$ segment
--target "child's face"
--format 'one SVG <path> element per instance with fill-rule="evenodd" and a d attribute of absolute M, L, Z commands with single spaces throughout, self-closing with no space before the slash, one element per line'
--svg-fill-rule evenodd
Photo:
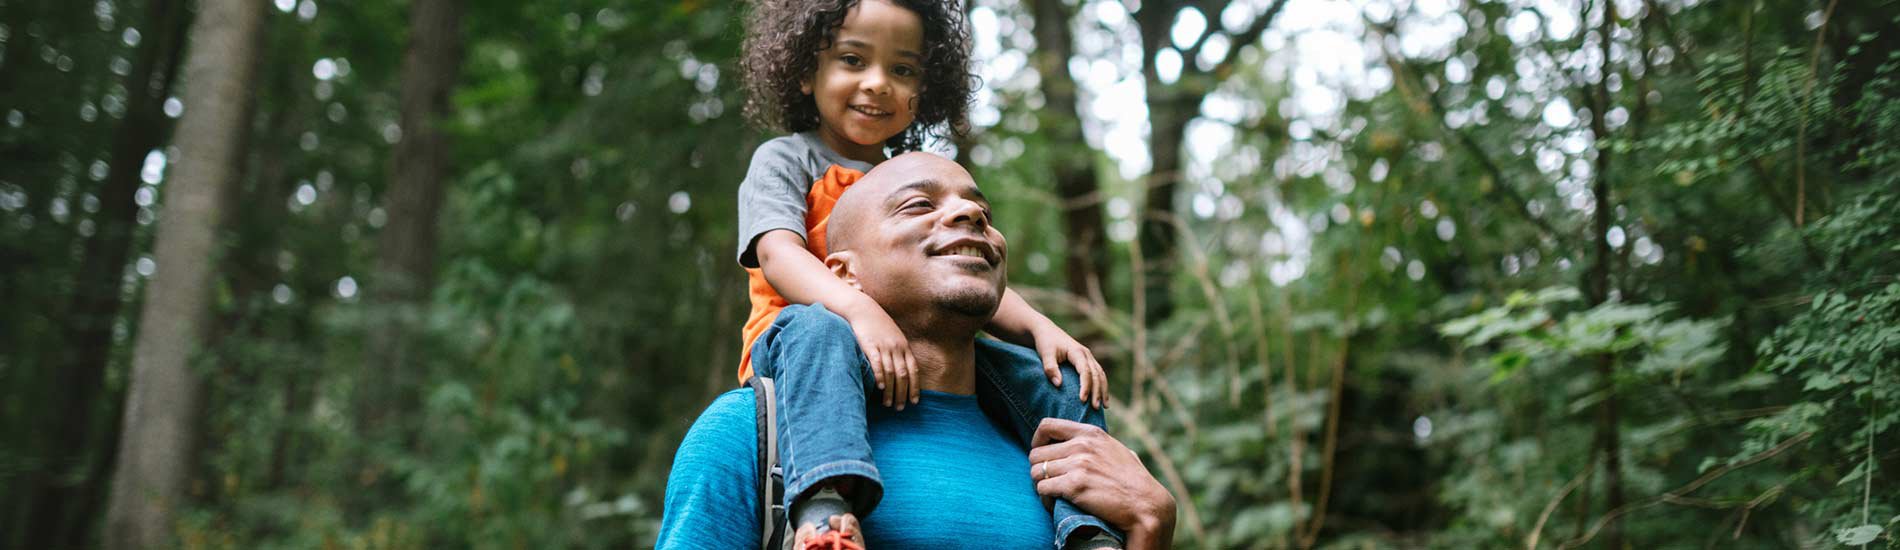
<path fill-rule="evenodd" d="M 827 144 L 848 157 L 869 161 L 881 160 L 883 143 L 906 129 L 915 118 L 914 103 L 922 88 L 922 23 L 917 13 L 881 0 L 862 0 L 848 12 L 830 47 L 818 53 L 819 59 L 814 74 L 801 84 L 801 90 L 812 96 L 820 116 L 820 135 Z"/>

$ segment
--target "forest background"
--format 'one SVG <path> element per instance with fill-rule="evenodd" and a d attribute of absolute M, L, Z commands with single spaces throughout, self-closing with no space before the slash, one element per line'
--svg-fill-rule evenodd
<path fill-rule="evenodd" d="M 1110 424 L 1178 498 L 1180 548 L 1665 548 L 1900 547 L 1900 281 L 1900 1 L 1822 0 L 975 0 L 968 6 L 984 85 L 972 135 L 933 146 L 968 166 L 993 198 L 1012 245 L 1011 283 L 1103 357 L 1114 384 Z M 695 1 L 0 0 L 0 547 L 13 548 L 611 548 L 652 545 L 673 449 L 702 406 L 730 387 L 746 297 L 735 250 L 734 193 L 752 149 L 770 135 L 743 123 L 735 68 L 744 4 Z"/>

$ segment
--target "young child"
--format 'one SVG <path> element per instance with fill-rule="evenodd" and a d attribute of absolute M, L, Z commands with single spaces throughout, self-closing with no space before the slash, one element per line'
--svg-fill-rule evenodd
<path fill-rule="evenodd" d="M 833 415 L 799 415 L 800 403 L 864 401 L 873 390 L 881 393 L 882 404 L 900 409 L 919 400 L 914 363 L 904 335 L 878 304 L 838 278 L 823 263 L 827 219 L 839 195 L 891 151 L 919 150 L 925 137 L 943 127 L 962 133 L 976 78 L 970 73 L 970 37 L 957 0 L 758 0 L 748 18 L 741 65 L 749 98 L 744 111 L 755 123 L 792 134 L 765 142 L 755 153 L 739 196 L 739 261 L 748 273 L 752 310 L 743 330 L 745 346 L 737 376 L 742 382 L 753 376 L 753 344 L 770 328 L 782 309 L 792 304 L 817 304 L 848 321 L 857 342 L 846 342 L 835 359 L 794 365 L 755 365 L 777 380 L 787 500 L 796 537 L 793 548 L 846 538 L 862 545 L 861 534 L 854 532 L 857 518 L 869 513 L 883 492 L 864 439 L 862 414 L 842 422 Z M 1062 362 L 1073 365 L 1077 399 L 1028 399 L 1030 403 L 1055 403 L 1045 411 L 1003 406 L 1020 436 L 1027 437 L 1043 417 L 1099 420 L 1106 378 L 1089 350 L 1009 290 L 986 332 L 1035 350 L 1042 362 L 1043 376 L 979 376 L 979 383 L 1011 395 L 1045 396 L 1062 392 Z M 1076 547 L 1120 546 L 1105 524 L 1060 501 L 1054 516 L 1058 539 Z M 860 456 L 818 464 L 803 463 L 785 450 L 799 434 L 823 433 Z M 807 369 L 854 369 L 866 369 L 876 388 L 846 393 L 816 388 Z"/>

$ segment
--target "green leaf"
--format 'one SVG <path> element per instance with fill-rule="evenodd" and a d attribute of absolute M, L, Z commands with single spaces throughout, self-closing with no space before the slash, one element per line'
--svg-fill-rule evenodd
<path fill-rule="evenodd" d="M 1843 544 L 1853 546 L 1864 545 L 1876 539 L 1883 531 L 1882 527 L 1870 524 L 1842 530 L 1837 536 L 1837 541 Z"/>

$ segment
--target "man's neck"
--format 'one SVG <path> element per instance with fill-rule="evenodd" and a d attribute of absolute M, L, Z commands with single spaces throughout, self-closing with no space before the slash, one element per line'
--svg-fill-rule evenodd
<path fill-rule="evenodd" d="M 967 395 L 975 394 L 975 337 L 983 324 L 969 319 L 935 316 L 929 319 L 898 320 L 909 341 L 909 346 L 918 368 L 917 379 L 920 389 Z M 916 329 L 912 327 L 927 327 L 932 330 Z"/>
<path fill-rule="evenodd" d="M 975 368 L 974 337 L 961 339 L 961 344 L 951 341 L 910 339 L 910 347 L 918 368 L 917 381 L 920 389 L 965 395 L 975 394 Z"/>

